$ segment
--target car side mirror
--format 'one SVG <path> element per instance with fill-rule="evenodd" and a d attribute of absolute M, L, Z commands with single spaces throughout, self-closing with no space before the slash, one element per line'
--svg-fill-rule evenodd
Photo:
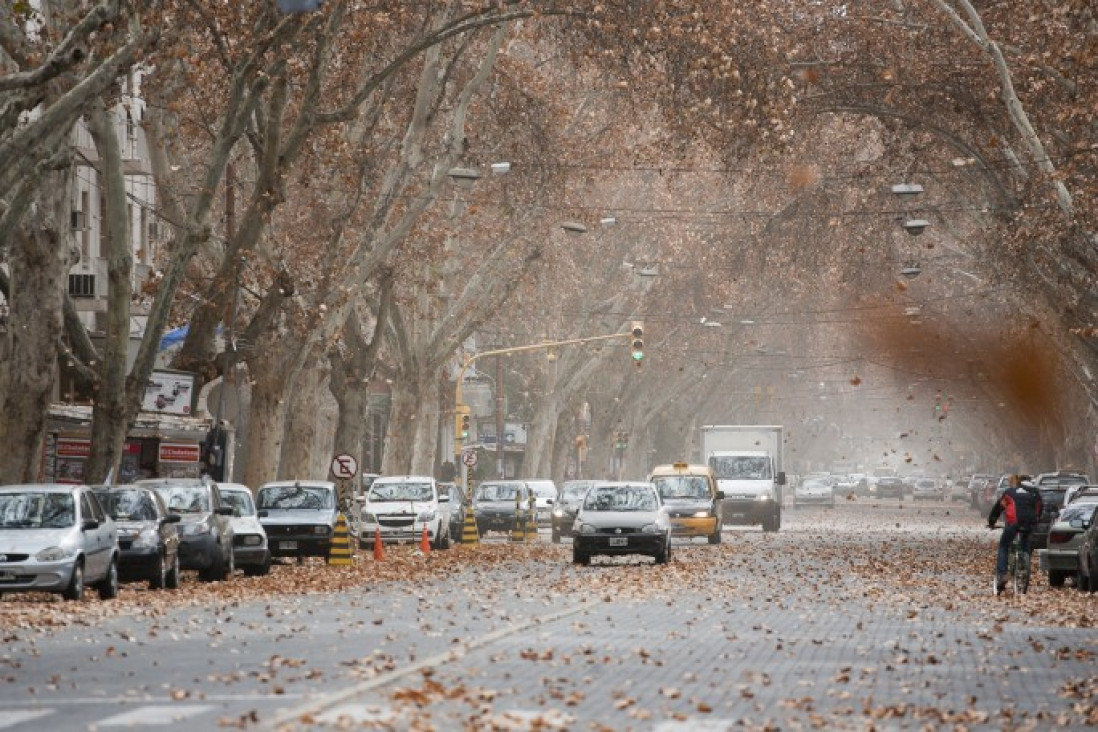
<path fill-rule="evenodd" d="M 269 516 L 269 512 L 265 509 L 262 509 L 258 510 L 257 515 L 260 518 L 264 518 Z"/>
<path fill-rule="evenodd" d="M 82 531 L 94 530 L 99 528 L 100 522 L 94 519 L 85 519 L 80 527 Z"/>
<path fill-rule="evenodd" d="M 179 523 L 182 517 L 178 514 L 170 513 L 164 517 L 161 522 L 163 524 L 170 524 Z"/>
<path fill-rule="evenodd" d="M 718 500 L 722 500 L 725 498 L 725 494 L 723 490 L 718 490 L 715 494 L 715 499 Z"/>
<path fill-rule="evenodd" d="M 553 505 L 554 501 L 554 499 L 548 499 L 547 501 L 547 505 Z"/>
<path fill-rule="evenodd" d="M 777 484 L 783 487 L 786 483 L 786 475 L 784 471 L 780 471 L 777 475 Z"/>
<path fill-rule="evenodd" d="M 230 517 L 234 515 L 234 509 L 230 507 L 223 507 L 225 506 L 217 508 L 216 513 L 222 516 L 230 516 Z"/>

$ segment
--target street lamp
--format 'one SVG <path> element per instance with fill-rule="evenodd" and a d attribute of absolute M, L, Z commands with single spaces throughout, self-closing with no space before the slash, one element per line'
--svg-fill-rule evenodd
<path fill-rule="evenodd" d="M 573 221 L 565 221 L 560 224 L 561 228 L 569 235 L 577 235 L 586 233 L 587 229 L 585 225 L 579 222 Z"/>

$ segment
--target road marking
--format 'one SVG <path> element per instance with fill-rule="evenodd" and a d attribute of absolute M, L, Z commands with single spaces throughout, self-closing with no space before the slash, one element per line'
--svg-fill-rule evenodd
<path fill-rule="evenodd" d="M 686 718 L 682 720 L 666 720 L 658 722 L 653 728 L 653 732 L 727 732 L 735 727 L 735 721 L 731 719 Z"/>
<path fill-rule="evenodd" d="M 399 722 L 402 714 L 388 706 L 381 706 L 374 704 L 346 703 L 334 706 L 316 717 L 317 722 L 334 726 L 370 724 L 384 724 L 393 725 Z"/>
<path fill-rule="evenodd" d="M 53 713 L 53 710 L 19 710 L 11 712 L 5 712 L 2 718 L 0 718 L 0 729 L 12 727 Z"/>
<path fill-rule="evenodd" d="M 473 651 L 493 643 L 498 640 L 542 624 L 552 622 L 588 609 L 589 605 L 579 604 L 557 612 L 538 617 L 488 633 L 466 644 L 461 648 L 455 648 L 418 661 L 403 668 L 388 672 L 340 691 L 325 695 L 315 700 L 294 708 L 282 710 L 271 719 L 261 723 L 258 729 L 275 730 L 285 727 L 296 728 L 303 716 L 316 716 L 341 704 L 346 704 L 356 696 L 386 685 L 401 678 L 417 673 L 424 669 L 443 666 Z"/>
<path fill-rule="evenodd" d="M 213 705 L 153 705 L 141 707 L 101 720 L 94 725 L 98 727 L 119 726 L 131 727 L 145 725 L 166 725 L 173 724 L 204 713 L 215 708 Z"/>

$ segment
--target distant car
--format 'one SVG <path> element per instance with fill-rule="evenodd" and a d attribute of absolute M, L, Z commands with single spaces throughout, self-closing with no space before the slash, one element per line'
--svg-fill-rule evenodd
<path fill-rule="evenodd" d="M 673 536 L 680 537 L 704 536 L 710 544 L 720 544 L 723 522 L 722 517 L 724 493 L 718 489 L 716 479 L 711 468 L 704 464 L 691 465 L 684 461 L 671 464 L 658 466 L 652 470 L 648 480 L 655 485 L 671 523 Z"/>
<path fill-rule="evenodd" d="M 448 549 L 451 544 L 449 516 L 446 509 L 451 499 L 449 494 L 440 494 L 434 478 L 427 476 L 385 476 L 375 479 L 366 495 L 366 500 L 362 506 L 362 519 L 359 537 L 360 547 L 373 548 L 379 534 L 383 543 L 406 542 L 419 542 L 425 533 L 432 549 Z"/>
<path fill-rule="evenodd" d="M 530 479 L 525 481 L 535 501 L 535 513 L 538 525 L 547 525 L 551 523 L 551 515 L 552 505 L 557 497 L 557 485 L 551 480 Z"/>
<path fill-rule="evenodd" d="M 528 510 L 530 493 L 525 481 L 509 480 L 485 481 L 475 486 L 472 506 L 479 534 L 483 535 L 489 531 L 497 531 L 510 532 L 516 528 L 517 509 Z"/>
<path fill-rule="evenodd" d="M 302 563 L 306 557 L 328 557 L 339 516 L 335 483 L 324 480 L 290 480 L 269 482 L 261 486 L 256 495 L 256 504 L 259 520 L 266 532 L 271 556 L 279 558 L 295 558 Z"/>
<path fill-rule="evenodd" d="M 591 480 L 570 480 L 563 483 L 554 502 L 551 515 L 551 539 L 553 543 L 560 543 L 562 535 L 571 537 L 574 520 L 584 496 L 589 488 L 597 481 Z"/>
<path fill-rule="evenodd" d="M 898 498 L 902 503 L 904 491 L 904 482 L 899 476 L 882 476 L 878 478 L 876 486 L 876 498 Z"/>
<path fill-rule="evenodd" d="M 1081 523 L 1083 533 L 1077 548 L 1077 566 L 1076 585 L 1079 590 L 1086 592 L 1098 592 L 1098 506 L 1094 506 L 1088 517 L 1084 511 Z"/>
<path fill-rule="evenodd" d="M 639 554 L 653 557 L 658 565 L 671 561 L 672 547 L 671 522 L 654 485 L 648 482 L 600 482 L 591 487 L 586 495 L 575 520 L 573 544 L 573 562 L 582 565 L 590 564 L 591 558 L 597 555 L 626 555 Z"/>
<path fill-rule="evenodd" d="M 95 586 L 101 599 L 111 599 L 117 596 L 119 586 L 117 528 L 88 486 L 55 484 L 25 484 L 0 486 L 0 596 L 12 592 L 44 592 L 59 593 L 67 600 L 81 600 L 87 586 Z"/>
<path fill-rule="evenodd" d="M 1085 529 L 1084 523 L 1088 522 L 1098 504 L 1098 500 L 1091 502 L 1078 502 L 1064 507 L 1051 527 L 1047 539 L 1047 548 L 1039 550 L 1040 566 L 1047 571 L 1050 587 L 1062 587 L 1067 577 L 1076 577 L 1079 569 L 1079 547 L 1082 543 Z"/>
<path fill-rule="evenodd" d="M 201 581 L 219 581 L 228 579 L 234 572 L 233 534 L 231 522 L 232 509 L 222 505 L 218 484 L 207 478 L 158 478 L 137 481 L 137 485 L 148 485 L 157 490 L 171 512 L 182 516 L 178 525 L 180 539 L 179 556 L 181 570 L 198 570 Z"/>
<path fill-rule="evenodd" d="M 915 479 L 911 495 L 913 500 L 941 500 L 943 496 L 936 479 L 923 477 Z"/>
<path fill-rule="evenodd" d="M 794 491 L 794 507 L 813 505 L 821 505 L 833 509 L 835 505 L 834 487 L 827 480 L 813 478 L 802 481 Z"/>
<path fill-rule="evenodd" d="M 223 504 L 233 509 L 231 520 L 234 534 L 234 556 L 235 566 L 242 569 L 247 576 L 261 576 L 270 573 L 271 559 L 267 534 L 258 517 L 258 512 L 250 488 L 246 485 L 234 483 L 220 483 Z"/>
<path fill-rule="evenodd" d="M 1087 497 L 1098 495 L 1098 485 L 1082 484 L 1069 485 L 1065 493 L 1065 505 L 1070 504 L 1078 498 Z"/>
<path fill-rule="evenodd" d="M 180 542 L 178 526 L 181 519 L 180 514 L 170 513 L 159 493 L 150 486 L 122 484 L 113 486 L 96 486 L 92 488 L 102 506 L 115 522 L 118 531 L 119 559 L 118 571 L 121 581 L 147 581 L 150 589 L 179 588 L 180 572 L 179 550 Z"/>

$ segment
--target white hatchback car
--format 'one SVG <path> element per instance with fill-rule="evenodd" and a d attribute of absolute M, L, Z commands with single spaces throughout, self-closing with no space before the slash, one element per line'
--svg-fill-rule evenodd
<path fill-rule="evenodd" d="M 102 600 L 117 597 L 119 587 L 117 530 L 114 522 L 102 508 L 91 489 L 82 485 L 50 484 L 25 484 L 0 487 L 0 593 L 35 591 L 59 593 L 67 600 L 81 600 L 86 586 L 95 586 Z"/>
<path fill-rule="evenodd" d="M 383 543 L 416 542 L 421 540 L 425 532 L 432 549 L 448 549 L 451 544 L 449 513 L 442 504 L 450 502 L 450 495 L 441 495 L 434 478 L 427 476 L 383 476 L 374 480 L 362 503 L 358 534 L 360 548 L 373 548 L 378 535 Z"/>
<path fill-rule="evenodd" d="M 234 483 L 219 483 L 222 504 L 233 508 L 234 512 L 230 520 L 233 530 L 234 558 L 235 566 L 242 569 L 247 576 L 260 576 L 270 573 L 271 559 L 267 534 L 259 519 L 251 490 L 246 485 Z"/>
<path fill-rule="evenodd" d="M 548 525 L 551 521 L 552 505 L 557 498 L 558 488 L 552 480 L 538 480 L 533 479 L 525 481 L 534 499 L 536 520 L 539 525 Z"/>

